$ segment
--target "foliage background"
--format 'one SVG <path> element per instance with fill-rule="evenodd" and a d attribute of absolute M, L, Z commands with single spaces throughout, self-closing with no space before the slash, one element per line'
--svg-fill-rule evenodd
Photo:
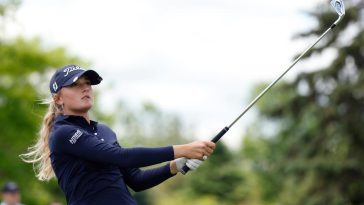
<path fill-rule="evenodd" d="M 259 114 L 256 120 L 249 129 L 240 150 L 236 151 L 220 143 L 212 157 L 197 171 L 186 176 L 178 176 L 157 187 L 147 191 L 134 194 L 140 204 L 233 204 L 306 204 L 310 205 L 323 204 L 364 204 L 364 168 L 363 164 L 364 130 L 364 76 L 362 72 L 364 65 L 364 42 L 363 15 L 364 5 L 362 1 L 346 0 L 347 16 L 334 32 L 329 34 L 306 58 L 318 58 L 328 50 L 336 54 L 330 65 L 311 72 L 300 73 L 293 81 L 282 81 L 259 102 L 256 108 Z M 60 201 L 65 204 L 64 197 L 55 180 L 45 183 L 36 180 L 31 165 L 23 163 L 17 155 L 26 152 L 27 147 L 34 142 L 46 105 L 39 104 L 39 99 L 48 97 L 45 91 L 39 90 L 40 85 L 47 84 L 49 77 L 54 69 L 66 64 L 75 63 L 86 67 L 92 65 L 87 59 L 81 59 L 69 53 L 66 48 L 45 46 L 40 38 L 28 39 L 20 36 L 10 39 L 0 36 L 0 184 L 12 179 L 18 183 L 22 191 L 23 203 L 30 205 L 35 204 L 48 204 L 53 201 Z M 96 119 L 112 126 L 118 133 L 121 143 L 126 146 L 144 145 L 155 146 L 188 142 L 193 139 L 193 134 L 178 116 L 165 112 L 147 102 L 142 103 L 139 110 L 129 108 L 122 100 L 113 112 L 106 114 L 97 100 L 92 114 Z M 323 32 L 336 16 L 327 5 L 318 5 L 317 10 L 309 14 L 317 21 L 317 26 L 296 36 L 310 40 Z M 14 0 L 2 0 L 0 4 L 0 27 L 3 31 L 22 2 Z M 252 97 L 260 92 L 267 83 L 263 82 L 252 91 Z M 347 38 L 349 30 L 353 37 Z"/>

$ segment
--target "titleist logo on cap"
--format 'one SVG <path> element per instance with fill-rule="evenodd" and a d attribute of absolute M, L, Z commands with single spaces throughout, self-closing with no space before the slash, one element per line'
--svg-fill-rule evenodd
<path fill-rule="evenodd" d="M 64 73 L 67 73 L 63 76 L 65 77 L 68 76 L 69 73 L 76 70 L 86 70 L 78 66 L 70 66 L 72 67 L 68 67 L 63 70 Z"/>

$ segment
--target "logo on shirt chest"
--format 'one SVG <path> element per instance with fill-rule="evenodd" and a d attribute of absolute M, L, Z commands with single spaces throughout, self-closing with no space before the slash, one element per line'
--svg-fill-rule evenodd
<path fill-rule="evenodd" d="M 81 135 L 84 133 L 79 130 L 77 130 L 74 135 L 69 139 L 71 140 L 69 140 L 71 144 L 75 144 L 80 137 L 83 136 Z"/>

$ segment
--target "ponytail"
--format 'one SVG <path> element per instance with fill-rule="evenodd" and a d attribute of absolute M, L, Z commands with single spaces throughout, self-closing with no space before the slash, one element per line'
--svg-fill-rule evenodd
<path fill-rule="evenodd" d="M 58 105 L 57 106 L 53 99 L 49 104 L 48 110 L 43 119 L 42 125 L 39 131 L 38 135 L 38 139 L 36 143 L 32 146 L 28 148 L 28 152 L 24 154 L 20 155 L 23 161 L 28 163 L 32 163 L 37 178 L 42 181 L 48 181 L 54 177 L 54 172 L 52 168 L 50 158 L 49 141 L 49 137 L 54 121 L 55 117 L 63 113 L 62 107 Z"/>

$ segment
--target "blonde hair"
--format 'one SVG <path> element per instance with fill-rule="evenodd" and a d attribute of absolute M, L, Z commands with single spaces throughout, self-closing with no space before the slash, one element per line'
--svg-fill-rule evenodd
<path fill-rule="evenodd" d="M 32 146 L 28 147 L 28 152 L 20 155 L 23 161 L 28 163 L 32 163 L 37 178 L 42 181 L 48 181 L 55 176 L 53 169 L 51 165 L 49 145 L 49 137 L 54 121 L 55 117 L 63 113 L 62 106 L 56 104 L 53 99 L 45 103 L 49 104 L 48 110 L 44 116 L 43 119 L 42 125 L 39 131 L 38 136 L 37 142 Z"/>

